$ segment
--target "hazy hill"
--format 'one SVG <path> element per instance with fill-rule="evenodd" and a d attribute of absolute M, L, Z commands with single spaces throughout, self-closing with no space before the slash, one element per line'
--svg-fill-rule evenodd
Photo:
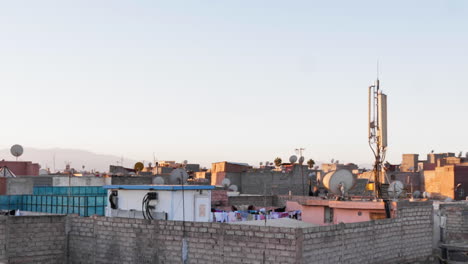
<path fill-rule="evenodd" d="M 47 167 L 53 170 L 54 168 L 54 154 L 55 156 L 55 170 L 63 170 L 67 162 L 71 163 L 71 167 L 81 171 L 83 165 L 85 166 L 85 170 L 108 171 L 110 165 L 116 165 L 120 163 L 121 157 L 113 155 L 97 154 L 89 151 L 74 149 L 60 149 L 62 148 L 45 149 L 25 148 L 24 153 L 18 160 L 29 161 L 40 164 L 43 169 Z M 0 159 L 11 160 L 16 160 L 10 153 L 10 149 L 2 149 L 0 152 Z M 124 158 L 123 163 L 125 167 L 133 167 L 136 161 L 131 159 Z"/>

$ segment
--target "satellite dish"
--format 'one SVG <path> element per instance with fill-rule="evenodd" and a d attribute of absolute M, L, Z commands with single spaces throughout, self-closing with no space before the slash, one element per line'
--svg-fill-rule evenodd
<path fill-rule="evenodd" d="M 235 185 L 231 185 L 230 187 L 229 185 L 229 190 L 235 192 L 239 191 L 238 190 L 238 187 Z"/>
<path fill-rule="evenodd" d="M 177 168 L 172 171 L 169 178 L 169 184 L 173 184 L 175 185 L 185 183 L 189 177 L 189 176 L 185 170 L 180 168 Z"/>
<path fill-rule="evenodd" d="M 304 162 L 304 158 L 302 155 L 299 159 L 299 164 L 301 164 L 301 166 Z"/>
<path fill-rule="evenodd" d="M 138 172 L 143 170 L 144 168 L 144 164 L 141 162 L 137 162 L 136 164 L 135 162 L 134 169 L 134 170 Z"/>
<path fill-rule="evenodd" d="M 403 183 L 400 181 L 396 180 L 391 183 L 390 184 L 388 188 L 388 195 L 394 199 L 397 199 L 403 191 L 404 187 Z"/>
<path fill-rule="evenodd" d="M 159 177 L 155 177 L 153 181 L 153 184 L 162 185 L 165 183 L 164 179 L 162 177 L 158 176 Z"/>
<path fill-rule="evenodd" d="M 430 198 L 431 196 L 432 195 L 428 192 L 423 192 L 423 198 Z"/>
<path fill-rule="evenodd" d="M 323 185 L 331 192 L 338 195 L 343 195 L 340 187 L 344 187 L 345 192 L 346 192 L 353 188 L 356 182 L 356 180 L 351 171 L 345 169 L 341 169 L 339 170 L 333 171 L 326 174 L 323 178 Z"/>
<path fill-rule="evenodd" d="M 10 150 L 11 154 L 15 157 L 16 157 L 16 159 L 23 154 L 24 149 L 23 148 L 21 145 L 16 144 L 12 146 Z"/>
<path fill-rule="evenodd" d="M 222 184 L 225 188 L 226 187 L 230 186 L 231 182 L 228 178 L 224 178 L 226 179 L 223 179 Z"/>
<path fill-rule="evenodd" d="M 291 164 L 295 163 L 298 159 L 296 155 L 292 155 L 292 157 L 291 155 L 289 159 L 290 163 L 293 163 Z"/>
<path fill-rule="evenodd" d="M 186 161 L 185 159 L 183 162 L 184 165 L 187 165 L 188 163 L 187 159 Z"/>
<path fill-rule="evenodd" d="M 413 198 L 420 198 L 421 196 L 421 192 L 418 190 L 417 190 L 413 192 Z"/>

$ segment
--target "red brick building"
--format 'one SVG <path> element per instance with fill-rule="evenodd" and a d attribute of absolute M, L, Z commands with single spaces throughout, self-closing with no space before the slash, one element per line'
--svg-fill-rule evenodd
<path fill-rule="evenodd" d="M 9 161 L 1 160 L 0 163 L 0 167 L 4 167 L 5 165 L 9 169 L 17 176 L 38 176 L 39 174 L 40 165 L 36 163 L 32 163 L 31 161 Z"/>

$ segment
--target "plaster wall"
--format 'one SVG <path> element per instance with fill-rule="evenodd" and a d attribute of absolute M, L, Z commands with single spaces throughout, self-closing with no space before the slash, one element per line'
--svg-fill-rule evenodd
<path fill-rule="evenodd" d="M 158 201 L 153 201 L 149 204 L 155 206 L 154 212 L 167 213 L 168 220 L 181 221 L 184 219 L 184 212 L 183 208 L 185 207 L 185 221 L 199 221 L 208 222 L 211 210 L 211 190 L 201 190 L 201 195 L 199 190 L 172 191 L 160 190 L 118 190 L 118 207 L 120 210 L 135 211 L 142 211 L 142 202 L 145 195 L 149 192 L 154 192 L 158 193 Z M 112 216 L 112 210 L 109 203 L 106 209 L 106 216 Z M 108 196 L 111 194 L 112 190 L 108 189 Z"/>

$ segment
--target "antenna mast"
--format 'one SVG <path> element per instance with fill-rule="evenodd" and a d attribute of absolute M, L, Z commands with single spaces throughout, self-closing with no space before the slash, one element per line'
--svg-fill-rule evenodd
<path fill-rule="evenodd" d="M 374 194 L 376 199 L 382 199 L 382 193 L 381 186 L 384 178 L 382 170 L 387 148 L 387 97 L 380 89 L 380 83 L 378 77 L 374 85 L 369 86 L 368 97 L 368 138 L 370 147 L 375 157 L 374 169 L 374 185 L 375 183 Z"/>

